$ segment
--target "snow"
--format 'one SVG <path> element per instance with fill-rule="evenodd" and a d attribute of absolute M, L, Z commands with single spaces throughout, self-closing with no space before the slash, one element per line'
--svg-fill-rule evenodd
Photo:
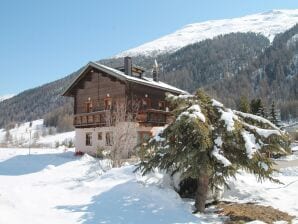
<path fill-rule="evenodd" d="M 103 164 L 98 160 L 86 155 L 80 158 L 74 157 L 72 152 L 64 152 L 54 149 L 35 149 L 32 155 L 26 155 L 27 150 L 21 149 L 0 149 L 0 208 L 1 212 L 0 223 L 21 224 L 19 223 L 44 224 L 61 223 L 65 224 L 94 223 L 163 223 L 167 224 L 174 223 L 208 223 L 218 215 L 197 215 L 193 215 L 191 204 L 182 200 L 176 192 L 170 188 L 162 188 L 157 184 L 142 179 L 138 173 L 134 173 L 135 166 L 126 166 L 119 168 L 109 169 L 109 164 Z M 107 171 L 102 171 L 104 166 Z"/>
<path fill-rule="evenodd" d="M 222 137 L 218 137 L 214 140 L 215 146 L 214 144 L 214 148 L 211 153 L 214 157 L 226 167 L 226 166 L 230 166 L 231 164 L 231 163 L 224 155 L 220 154 L 220 152 L 223 142 L 221 138 Z"/>
<path fill-rule="evenodd" d="M 172 94 L 168 94 L 167 97 L 174 100 L 181 99 L 185 99 L 192 98 L 195 96 L 190 94 L 185 94 L 179 95 L 177 96 Z"/>
<path fill-rule="evenodd" d="M 221 114 L 221 116 L 220 120 L 224 121 L 227 129 L 227 131 L 233 131 L 234 129 L 234 118 L 236 118 L 236 117 L 231 109 L 227 109 L 227 111 L 222 110 L 224 109 L 219 108 L 218 110 Z"/>
<path fill-rule="evenodd" d="M 143 55 L 148 56 L 156 56 L 156 55 L 168 52 L 173 52 L 185 46 L 221 35 L 236 32 L 253 32 L 262 34 L 267 37 L 271 41 L 273 40 L 276 34 L 281 33 L 298 23 L 298 9 L 294 9 L 290 10 L 272 10 L 267 12 L 249 15 L 237 18 L 217 20 L 213 20 L 197 23 L 187 25 L 181 29 L 162 37 L 116 55 L 116 57 L 133 56 Z"/>
<path fill-rule="evenodd" d="M 131 76 L 127 75 L 123 72 L 118 70 L 104 65 L 96 62 L 90 62 L 89 64 L 94 66 L 98 68 L 98 69 L 102 69 L 108 72 L 113 75 L 118 77 L 122 79 L 128 80 L 132 82 L 141 83 L 141 84 L 155 87 L 162 88 L 162 89 L 174 91 L 180 94 L 189 94 L 189 93 L 185 91 L 175 87 L 163 82 L 159 81 L 155 81 L 151 78 L 147 77 L 138 78 Z M 77 78 L 73 83 L 74 83 L 80 78 L 80 74 Z M 82 70 L 81 75 L 83 72 Z M 86 68 L 88 67 L 87 65 Z"/>
<path fill-rule="evenodd" d="M 266 171 L 268 171 L 269 168 L 267 164 L 263 162 L 260 162 L 258 163 L 259 167 L 260 167 Z"/>
<path fill-rule="evenodd" d="M 165 141 L 165 138 L 162 138 L 161 136 L 163 132 L 166 127 L 154 127 L 154 129 L 152 129 L 153 136 L 155 136 L 149 141 L 154 140 L 157 142 L 160 142 Z"/>
<path fill-rule="evenodd" d="M 181 113 L 177 118 L 177 120 L 180 120 L 182 116 L 186 116 L 191 118 L 192 119 L 198 119 L 202 121 L 203 122 L 205 122 L 205 117 L 203 113 L 202 113 L 199 105 L 197 104 L 190 106 L 187 110 Z"/>
<path fill-rule="evenodd" d="M 245 118 L 250 118 L 256 120 L 260 122 L 265 123 L 272 127 L 274 129 L 280 130 L 273 124 L 273 123 L 266 119 L 260 116 L 259 116 L 252 114 L 242 112 L 234 110 L 234 112 L 235 114 Z"/>
<path fill-rule="evenodd" d="M 256 139 L 254 135 L 244 130 L 244 131 L 241 132 L 242 135 L 245 142 L 246 153 L 247 153 L 248 158 L 252 159 L 253 156 L 255 152 L 259 149 L 260 149 L 260 147 L 258 143 L 256 143 Z"/>
<path fill-rule="evenodd" d="M 138 172 L 134 173 L 135 166 L 129 165 L 118 168 L 112 168 L 108 160 L 101 161 L 87 155 L 80 157 L 73 157 L 74 149 L 65 152 L 61 149 L 32 149 L 32 154 L 28 156 L 28 149 L 14 148 L 0 148 L 0 208 L 1 212 L 0 223 L 21 224 L 19 223 L 42 224 L 62 223 L 68 224 L 123 223 L 158 223 L 168 224 L 173 223 L 223 223 L 223 219 L 213 212 L 212 208 L 207 210 L 207 214 L 192 214 L 192 207 L 193 201 L 182 200 L 173 189 L 173 185 L 164 173 L 155 172 L 142 177 Z M 242 171 L 237 176 L 237 180 L 231 179 L 229 182 L 231 189 L 225 191 L 223 200 L 242 202 L 254 202 L 265 205 L 270 205 L 298 217 L 298 202 L 297 197 L 298 177 L 298 167 L 289 167 L 274 175 L 284 183 L 284 185 L 277 184 L 267 181 L 259 184 L 255 177 Z M 220 138 L 215 141 L 220 145 Z"/>
<path fill-rule="evenodd" d="M 214 146 L 214 148 L 212 152 L 212 155 L 219 161 L 225 166 L 223 167 L 230 166 L 231 164 L 231 162 L 225 157 L 221 154 L 220 153 L 219 154 L 220 150 L 218 147 Z"/>
<path fill-rule="evenodd" d="M 59 134 L 52 135 L 48 135 L 40 138 L 37 142 L 37 144 L 49 147 L 56 147 L 56 144 L 59 143 L 59 145 L 64 144 L 62 143 L 67 143 L 71 141 L 74 142 L 75 136 L 75 131 L 70 131 L 72 132 L 57 133 Z"/>
<path fill-rule="evenodd" d="M 46 147 L 56 147 L 57 143 L 62 144 L 66 144 L 70 142 L 74 142 L 75 133 L 74 131 L 49 135 L 50 128 L 45 127 L 43 123 L 43 119 L 39 119 L 31 122 L 31 128 L 30 126 L 30 122 L 27 122 L 16 125 L 16 126 L 8 131 L 11 137 L 11 141 L 9 143 L 10 146 L 24 147 L 29 145 L 30 137 L 31 133 L 31 140 L 30 145 L 36 145 Z M 0 143 L 7 144 L 6 140 L 6 130 L 0 128 Z M 51 128 L 54 130 L 56 128 Z"/>
<path fill-rule="evenodd" d="M 4 101 L 5 100 L 9 99 L 15 96 L 17 94 L 8 94 L 0 96 L 0 102 Z"/>
<path fill-rule="evenodd" d="M 280 130 L 265 129 L 259 128 L 257 127 L 244 122 L 243 123 L 247 128 L 248 126 L 251 130 L 255 130 L 259 135 L 264 137 L 266 138 L 270 136 L 271 135 L 280 135 L 282 134 Z"/>
<path fill-rule="evenodd" d="M 255 203 L 273 207 L 290 214 L 296 216 L 293 223 L 298 223 L 298 197 L 297 193 L 298 185 L 298 166 L 285 168 L 280 170 L 280 173 L 275 173 L 275 178 L 279 179 L 283 184 L 274 183 L 269 181 L 257 182 L 256 178 L 253 174 L 249 174 L 243 171 L 239 172 L 236 176 L 236 179 L 232 178 L 228 181 L 228 183 L 231 189 L 230 190 L 226 189 L 222 200 L 233 201 L 241 203 L 249 202 L 253 202 Z"/>
<path fill-rule="evenodd" d="M 296 34 L 292 36 L 287 42 L 287 47 L 290 47 L 292 44 L 294 47 L 294 43 L 295 45 L 298 40 L 298 34 Z"/>
<path fill-rule="evenodd" d="M 219 107 L 223 107 L 223 104 L 219 102 L 214 99 L 212 99 L 212 106 Z"/>

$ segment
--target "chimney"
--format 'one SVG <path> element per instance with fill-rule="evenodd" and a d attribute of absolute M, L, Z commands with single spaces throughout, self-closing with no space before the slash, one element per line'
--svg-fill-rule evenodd
<path fill-rule="evenodd" d="M 132 61 L 131 57 L 124 57 L 124 71 L 126 75 L 131 76 L 132 76 Z"/>
<path fill-rule="evenodd" d="M 155 64 L 154 62 L 152 77 L 153 75 L 153 80 L 157 82 L 159 81 L 158 76 L 158 64 L 156 60 L 155 59 Z"/>

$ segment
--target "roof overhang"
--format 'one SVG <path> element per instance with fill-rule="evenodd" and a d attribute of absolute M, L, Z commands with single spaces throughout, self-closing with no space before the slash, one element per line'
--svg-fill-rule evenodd
<path fill-rule="evenodd" d="M 168 92 L 172 93 L 181 94 L 188 94 L 188 92 L 179 89 L 170 85 L 166 84 L 166 86 L 158 83 L 154 83 L 154 81 L 150 81 L 129 76 L 126 75 L 122 72 L 116 69 L 94 62 L 89 62 L 81 71 L 78 75 L 77 77 L 68 87 L 63 93 L 62 95 L 65 96 L 72 96 L 71 91 L 74 87 L 84 76 L 86 72 L 87 71 L 91 68 L 93 68 L 101 71 L 108 74 L 113 77 L 119 80 L 126 82 L 130 82 L 137 83 L 141 85 L 149 86 L 155 88 L 161 89 Z M 165 83 L 160 82 L 160 83 L 165 84 Z"/>

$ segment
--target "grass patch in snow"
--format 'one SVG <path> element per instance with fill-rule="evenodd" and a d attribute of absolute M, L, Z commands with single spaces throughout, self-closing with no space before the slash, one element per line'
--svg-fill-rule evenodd
<path fill-rule="evenodd" d="M 222 215 L 231 217 L 229 218 L 231 219 L 227 221 L 224 223 L 231 224 L 235 224 L 249 222 L 256 220 L 259 220 L 269 224 L 271 224 L 278 221 L 285 221 L 291 224 L 291 220 L 295 218 L 287 213 L 281 211 L 270 206 L 257 205 L 252 203 L 244 203 L 242 204 L 238 203 L 226 202 L 222 202 L 218 204 L 218 208 L 220 208 L 220 209 L 219 213 Z"/>

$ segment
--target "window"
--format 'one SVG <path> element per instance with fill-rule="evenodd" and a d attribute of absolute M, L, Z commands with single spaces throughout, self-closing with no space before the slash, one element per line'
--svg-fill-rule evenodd
<path fill-rule="evenodd" d="M 92 133 L 86 133 L 86 146 L 92 146 Z"/>
<path fill-rule="evenodd" d="M 113 144 L 113 133 L 111 132 L 106 132 L 106 146 L 112 146 Z"/>
<path fill-rule="evenodd" d="M 92 106 L 93 108 L 92 103 L 93 102 L 86 102 L 86 112 L 88 113 L 92 112 Z"/>
<path fill-rule="evenodd" d="M 159 110 L 165 110 L 165 101 L 159 101 L 158 106 Z"/>
<path fill-rule="evenodd" d="M 111 110 L 112 104 L 112 99 L 109 97 L 108 97 L 104 99 L 105 110 Z"/>
<path fill-rule="evenodd" d="M 148 98 L 143 98 L 142 101 L 142 109 L 145 110 L 151 107 L 151 100 Z"/>
<path fill-rule="evenodd" d="M 98 140 L 100 140 L 101 142 L 102 138 L 102 132 L 98 132 Z"/>

